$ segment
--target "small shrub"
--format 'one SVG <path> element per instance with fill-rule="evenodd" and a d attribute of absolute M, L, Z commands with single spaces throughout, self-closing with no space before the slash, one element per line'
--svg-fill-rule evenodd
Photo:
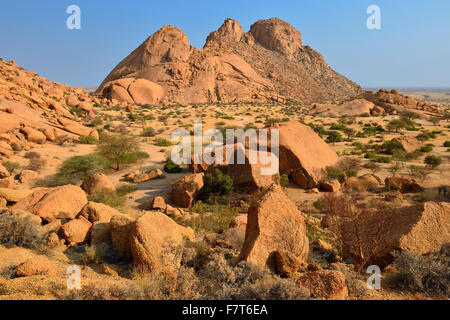
<path fill-rule="evenodd" d="M 22 166 L 18 163 L 16 162 L 6 161 L 1 164 L 11 173 L 16 170 L 19 170 L 21 167 Z"/>
<path fill-rule="evenodd" d="M 90 124 L 95 127 L 96 126 L 102 125 L 103 124 L 103 120 L 101 119 L 95 119 L 93 120 L 92 120 Z"/>
<path fill-rule="evenodd" d="M 121 188 L 116 191 L 114 191 L 107 189 L 103 190 L 90 195 L 88 195 L 88 200 L 95 202 L 102 203 L 114 208 L 120 209 L 124 207 L 126 200 L 126 194 L 135 191 L 136 189 L 126 187 Z"/>
<path fill-rule="evenodd" d="M 196 202 L 196 203 L 191 210 L 194 212 L 200 213 L 199 215 L 191 219 L 187 223 L 187 225 L 193 228 L 196 232 L 205 233 L 211 232 L 218 233 L 222 233 L 229 228 L 231 223 L 238 214 L 237 208 L 233 208 L 228 205 L 215 204 L 211 205 L 203 202 L 201 200 Z"/>
<path fill-rule="evenodd" d="M 98 143 L 97 139 L 94 137 L 81 135 L 79 138 L 79 143 L 82 144 L 93 145 Z"/>
<path fill-rule="evenodd" d="M 442 158 L 432 155 L 430 155 L 426 157 L 424 161 L 425 163 L 433 168 L 435 168 L 442 164 Z"/>
<path fill-rule="evenodd" d="M 429 145 L 427 145 L 422 147 L 418 150 L 423 153 L 428 153 L 432 151 L 433 150 L 433 146 Z"/>
<path fill-rule="evenodd" d="M 155 129 L 151 127 L 146 127 L 148 128 L 144 128 L 141 134 L 141 136 L 146 137 L 154 137 L 156 134 Z"/>
<path fill-rule="evenodd" d="M 30 217 L 25 217 L 15 214 L 6 214 L 8 213 L 0 215 L 0 245 L 9 246 L 15 246 L 38 250 L 42 250 L 45 248 L 46 244 L 40 229 L 40 225 L 33 222 Z"/>
<path fill-rule="evenodd" d="M 156 138 L 155 145 L 158 146 L 163 147 L 167 147 L 172 146 L 172 142 L 166 139 L 162 138 L 158 138 L 157 140 Z"/>
<path fill-rule="evenodd" d="M 445 141 L 443 145 L 445 147 L 450 147 L 450 141 Z"/>
<path fill-rule="evenodd" d="M 437 294 L 445 296 L 448 296 L 449 292 L 450 266 L 448 256 L 448 245 L 445 245 L 441 253 L 428 256 L 421 256 L 413 252 L 405 251 L 393 254 L 395 256 L 394 265 L 399 272 L 390 279 L 397 286 L 399 286 L 409 291 L 418 292 L 425 292 L 431 294 Z"/>
<path fill-rule="evenodd" d="M 177 164 L 173 162 L 173 161 L 169 159 L 166 163 L 164 167 L 164 171 L 168 173 L 178 173 L 182 172 L 182 168 Z"/>

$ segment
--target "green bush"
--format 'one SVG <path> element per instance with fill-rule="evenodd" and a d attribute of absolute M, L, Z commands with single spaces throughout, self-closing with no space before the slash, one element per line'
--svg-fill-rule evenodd
<path fill-rule="evenodd" d="M 450 141 L 445 141 L 443 145 L 445 147 L 450 147 Z"/>
<path fill-rule="evenodd" d="M 431 139 L 435 139 L 436 138 L 436 134 L 435 134 L 431 132 L 426 132 L 422 133 L 416 136 L 417 139 L 421 141 L 426 141 Z"/>
<path fill-rule="evenodd" d="M 223 174 L 220 170 L 216 168 L 212 173 L 207 173 L 204 177 L 204 184 L 203 188 L 199 191 L 198 199 L 202 200 L 209 203 L 214 204 L 215 202 L 215 196 L 224 196 L 232 192 L 234 183 L 230 176 Z"/>
<path fill-rule="evenodd" d="M 11 173 L 15 170 L 19 170 L 21 167 L 22 166 L 18 163 L 16 162 L 6 161 L 1 164 Z"/>
<path fill-rule="evenodd" d="M 96 119 L 92 120 L 90 124 L 93 126 L 98 126 L 103 124 L 103 120 L 101 119 Z"/>
<path fill-rule="evenodd" d="M 433 168 L 435 168 L 442 164 L 442 158 L 432 155 L 430 155 L 426 157 L 424 161 L 425 163 Z"/>
<path fill-rule="evenodd" d="M 162 138 L 158 138 L 157 140 L 156 138 L 155 145 L 158 146 L 163 147 L 167 147 L 172 146 L 172 142 L 166 139 Z"/>
<path fill-rule="evenodd" d="M 148 128 L 144 128 L 141 134 L 141 136 L 146 137 L 154 137 L 156 134 L 154 128 L 150 127 L 146 127 Z"/>
<path fill-rule="evenodd" d="M 391 139 L 393 140 L 386 141 L 382 146 L 382 147 L 387 154 L 391 154 L 392 155 L 397 150 L 402 150 L 403 152 L 403 147 L 401 143 L 397 140 L 395 139 Z"/>
<path fill-rule="evenodd" d="M 433 150 L 433 146 L 431 145 L 427 145 L 422 147 L 418 150 L 423 153 L 428 153 L 432 151 Z"/>
<path fill-rule="evenodd" d="M 93 145 L 98 143 L 97 139 L 94 137 L 81 135 L 79 138 L 79 143 L 82 144 Z"/>
<path fill-rule="evenodd" d="M 128 119 L 131 121 L 135 122 L 137 119 L 138 118 L 136 114 L 132 113 L 129 113 L 128 115 Z"/>
<path fill-rule="evenodd" d="M 175 163 L 171 160 L 168 160 L 165 165 L 164 167 L 164 171 L 168 173 L 179 173 L 183 170 L 182 169 L 179 165 Z"/>

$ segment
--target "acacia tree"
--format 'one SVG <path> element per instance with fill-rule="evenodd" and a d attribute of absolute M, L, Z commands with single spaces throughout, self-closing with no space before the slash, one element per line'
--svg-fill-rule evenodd
<path fill-rule="evenodd" d="M 125 163 L 136 162 L 139 158 L 140 146 L 136 138 L 131 136 L 106 135 L 102 135 L 98 147 L 98 153 L 106 158 L 111 161 L 111 163 L 115 165 L 115 170 L 120 170 L 120 166 Z"/>

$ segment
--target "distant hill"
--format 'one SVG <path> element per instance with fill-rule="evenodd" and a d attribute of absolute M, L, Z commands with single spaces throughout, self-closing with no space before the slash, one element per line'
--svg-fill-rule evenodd
<path fill-rule="evenodd" d="M 302 44 L 301 34 L 289 24 L 277 18 L 258 21 L 252 25 L 249 32 L 244 32 L 240 24 L 235 20 L 227 19 L 221 27 L 209 35 L 203 49 L 196 49 L 189 44 L 187 36 L 178 28 L 171 26 L 165 26 L 152 35 L 127 57 L 115 67 L 98 88 L 97 93 L 122 102 L 155 104 L 159 103 L 180 104 L 216 102 L 296 102 L 307 103 L 345 100 L 363 93 L 362 88 L 330 68 L 321 54 Z"/>

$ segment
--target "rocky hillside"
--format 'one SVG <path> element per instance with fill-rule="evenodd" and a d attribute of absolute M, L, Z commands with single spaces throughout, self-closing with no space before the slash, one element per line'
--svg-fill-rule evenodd
<path fill-rule="evenodd" d="M 48 141 L 62 141 L 66 139 L 76 139 L 81 135 L 98 137 L 97 131 L 83 125 L 79 118 L 95 116 L 94 105 L 100 101 L 82 89 L 50 81 L 18 66 L 14 61 L 4 61 L 0 59 L 0 156 L 7 157 L 13 154 L 13 149 L 20 150 L 30 147 L 30 144 L 42 144 Z"/>
<path fill-rule="evenodd" d="M 362 93 L 361 87 L 332 70 L 321 55 L 309 47 L 303 45 L 300 32 L 287 23 L 277 18 L 258 21 L 252 25 L 249 32 L 244 32 L 241 25 L 235 20 L 227 19 L 221 27 L 209 35 L 203 49 L 197 49 L 189 44 L 187 36 L 178 28 L 171 26 L 165 26 L 152 35 L 127 57 L 115 67 L 98 88 L 97 93 L 121 102 L 149 104 L 164 103 L 176 103 L 181 104 L 215 102 L 284 102 L 289 101 L 306 103 L 336 101 L 347 99 Z"/>

